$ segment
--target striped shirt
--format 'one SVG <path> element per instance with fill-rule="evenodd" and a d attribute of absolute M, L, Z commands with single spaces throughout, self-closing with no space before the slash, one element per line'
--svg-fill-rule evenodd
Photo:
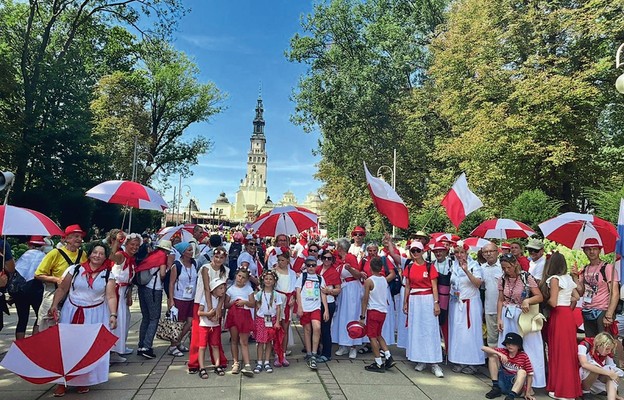
<path fill-rule="evenodd" d="M 508 361 L 500 364 L 504 371 L 510 374 L 516 375 L 519 370 L 522 369 L 526 371 L 527 375 L 533 375 L 533 370 L 532 365 L 528 356 L 524 351 L 519 351 L 514 358 L 509 356 L 509 351 L 505 348 L 495 348 L 494 350 L 498 352 L 507 356 Z"/>

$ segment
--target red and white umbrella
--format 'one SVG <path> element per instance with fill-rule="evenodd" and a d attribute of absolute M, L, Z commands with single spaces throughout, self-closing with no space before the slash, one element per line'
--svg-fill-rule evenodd
<path fill-rule="evenodd" d="M 171 240 L 171 237 L 176 234 L 180 234 L 182 242 L 187 242 L 194 238 L 193 237 L 192 233 L 187 229 L 185 225 L 179 225 L 177 226 L 173 226 L 162 228 L 158 233 L 161 240 Z"/>
<path fill-rule="evenodd" d="M 602 244 L 604 253 L 607 254 L 615 251 L 615 245 L 616 241 L 619 236 L 614 225 L 609 222 L 594 215 L 568 212 L 543 222 L 539 225 L 544 237 L 561 244 L 571 249 L 580 249 L 585 240 L 589 238 L 595 238 Z"/>
<path fill-rule="evenodd" d="M 312 227 L 316 227 L 318 222 L 318 216 L 313 212 L 303 207 L 288 206 L 276 207 L 272 210 L 258 217 L 250 227 L 261 236 L 275 236 L 281 234 L 290 235 L 294 235 Z"/>
<path fill-rule="evenodd" d="M 55 383 L 64 384 L 71 383 L 72 379 L 90 372 L 95 368 L 97 364 L 111 349 L 118 338 L 113 334 L 102 324 L 58 324 L 36 335 L 23 339 L 18 339 L 12 344 L 0 365 L 32 383 L 39 384 Z"/>
<path fill-rule="evenodd" d="M 86 196 L 94 198 L 108 203 L 119 204 L 130 207 L 141 209 L 157 210 L 162 212 L 169 206 L 159 193 L 149 187 L 133 181 L 111 180 L 97 185 L 86 192 Z"/>
<path fill-rule="evenodd" d="M 18 236 L 25 235 L 34 235 L 47 236 L 64 235 L 63 231 L 49 218 L 43 214 L 39 212 L 25 208 L 17 207 L 3 204 L 0 208 L 0 235 L 4 236 L 9 235 L 14 235 Z"/>
<path fill-rule="evenodd" d="M 491 219 L 485 221 L 475 228 L 470 234 L 470 236 L 476 236 L 484 238 L 508 239 L 511 238 L 525 238 L 534 235 L 535 233 L 527 224 L 510 219 Z"/>
<path fill-rule="evenodd" d="M 471 251 L 477 251 L 481 249 L 483 247 L 488 244 L 489 244 L 493 243 L 489 241 L 488 240 L 476 237 L 470 237 L 463 240 L 463 243 L 469 246 Z"/>

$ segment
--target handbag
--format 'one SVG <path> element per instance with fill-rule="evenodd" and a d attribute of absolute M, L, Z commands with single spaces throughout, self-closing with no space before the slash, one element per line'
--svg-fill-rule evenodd
<path fill-rule="evenodd" d="M 169 311 L 159 320 L 156 333 L 156 337 L 162 340 L 169 341 L 177 341 L 180 334 L 183 328 L 185 321 L 180 322 L 173 320 Z"/>
<path fill-rule="evenodd" d="M 23 276 L 16 270 L 10 277 L 7 286 L 7 293 L 12 297 L 20 296 L 26 292 L 26 286 L 27 282 Z"/>

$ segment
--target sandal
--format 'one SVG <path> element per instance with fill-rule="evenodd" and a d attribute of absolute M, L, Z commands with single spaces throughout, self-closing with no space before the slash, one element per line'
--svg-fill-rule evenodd
<path fill-rule="evenodd" d="M 253 371 L 255 375 L 256 374 L 259 374 L 262 370 L 263 367 L 262 364 L 258 363 L 255 367 Z"/>
<path fill-rule="evenodd" d="M 189 352 L 189 348 L 183 345 L 184 344 L 179 344 L 177 347 L 177 348 L 179 351 L 184 353 L 185 352 Z"/>
<path fill-rule="evenodd" d="M 364 346 L 359 349 L 358 349 L 357 353 L 360 354 L 364 354 L 371 353 L 372 351 L 372 349 L 368 346 Z"/>
<path fill-rule="evenodd" d="M 240 370 L 240 364 L 238 362 L 234 362 L 232 366 L 231 374 L 239 374 Z"/>
<path fill-rule="evenodd" d="M 219 366 L 220 367 L 216 367 L 214 371 L 215 371 L 215 373 L 219 376 L 223 376 L 225 375 L 225 371 L 224 368 L 223 368 Z"/>
<path fill-rule="evenodd" d="M 266 363 L 265 362 L 264 367 L 265 372 L 270 373 L 274 372 L 273 371 L 273 369 L 270 364 L 271 363 Z"/>
<path fill-rule="evenodd" d="M 168 354 L 173 356 L 176 357 L 181 357 L 185 355 L 175 346 L 171 346 L 170 348 L 169 346 Z"/>
<path fill-rule="evenodd" d="M 201 368 L 199 371 L 199 377 L 202 379 L 207 379 L 209 378 L 209 374 L 206 369 L 207 368 Z"/>
<path fill-rule="evenodd" d="M 199 369 L 195 368 L 191 368 L 189 369 L 188 370 L 188 374 L 197 374 L 199 371 Z"/>

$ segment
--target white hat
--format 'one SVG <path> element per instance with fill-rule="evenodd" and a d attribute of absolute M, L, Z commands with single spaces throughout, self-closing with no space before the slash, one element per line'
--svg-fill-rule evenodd
<path fill-rule="evenodd" d="M 410 245 L 410 249 L 415 248 L 417 248 L 421 250 L 424 250 L 424 246 L 421 242 L 417 240 L 413 240 Z"/>
<path fill-rule="evenodd" d="M 172 252 L 172 242 L 169 240 L 160 240 L 156 246 L 157 247 L 170 252 L 171 250 Z"/>
<path fill-rule="evenodd" d="M 210 283 L 210 290 L 211 292 L 221 285 L 226 284 L 226 281 L 220 278 L 214 278 Z"/>

